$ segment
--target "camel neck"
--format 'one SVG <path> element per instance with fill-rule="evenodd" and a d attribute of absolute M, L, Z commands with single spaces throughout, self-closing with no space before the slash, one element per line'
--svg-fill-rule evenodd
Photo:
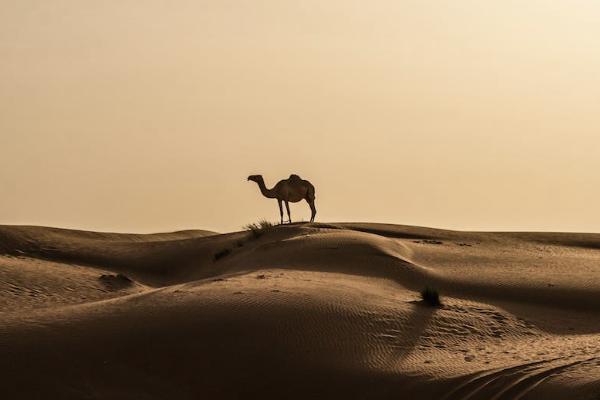
<path fill-rule="evenodd" d="M 260 190 L 263 195 L 264 196 L 268 198 L 273 198 L 276 196 L 275 195 L 272 190 L 267 188 L 264 182 L 264 180 L 260 180 L 256 183 L 259 185 Z"/>

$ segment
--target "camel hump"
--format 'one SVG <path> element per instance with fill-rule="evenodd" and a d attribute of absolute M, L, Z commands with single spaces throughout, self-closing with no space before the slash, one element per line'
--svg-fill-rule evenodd
<path fill-rule="evenodd" d="M 293 174 L 291 174 L 289 178 L 290 181 L 295 181 L 297 182 L 302 180 L 302 179 L 299 175 Z"/>

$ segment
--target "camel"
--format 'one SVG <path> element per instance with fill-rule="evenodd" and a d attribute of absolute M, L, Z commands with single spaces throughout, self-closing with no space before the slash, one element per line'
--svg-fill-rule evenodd
<path fill-rule="evenodd" d="M 301 179 L 298 175 L 292 174 L 289 178 L 279 181 L 272 189 L 268 189 L 265 185 L 262 175 L 252 175 L 247 178 L 248 181 L 253 181 L 257 183 L 263 196 L 277 199 L 279 207 L 281 224 L 283 224 L 283 215 L 282 202 L 285 202 L 289 223 L 292 222 L 290 213 L 289 202 L 295 203 L 305 199 L 309 205 L 311 210 L 311 217 L 310 221 L 314 222 L 316 211 L 314 200 L 315 200 L 315 188 L 309 181 Z"/>

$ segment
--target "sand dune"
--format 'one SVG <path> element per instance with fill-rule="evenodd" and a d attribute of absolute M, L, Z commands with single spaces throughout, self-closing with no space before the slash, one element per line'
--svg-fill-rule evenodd
<path fill-rule="evenodd" d="M 0 226 L 0 365 L 6 398 L 125 399 L 203 398 L 502 399 L 599 399 L 600 391 L 600 235 L 555 233 L 493 233 L 463 232 L 406 226 L 358 224 L 294 224 L 275 227 L 257 238 L 248 232 L 218 234 L 201 230 L 153 235 L 131 235 L 85 232 L 36 227 Z M 444 307 L 435 309 L 421 304 L 418 291 L 428 285 L 441 291 Z"/>

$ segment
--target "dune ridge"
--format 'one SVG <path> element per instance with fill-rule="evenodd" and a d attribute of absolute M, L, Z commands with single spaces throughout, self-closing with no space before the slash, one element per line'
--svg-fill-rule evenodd
<path fill-rule="evenodd" d="M 0 364 L 9 398 L 238 398 L 242 397 L 315 398 L 547 399 L 597 399 L 600 391 L 600 323 L 597 318 L 600 299 L 600 234 L 480 232 L 465 232 L 397 225 L 360 223 L 312 223 L 276 226 L 257 238 L 247 232 L 218 234 L 201 230 L 149 235 L 99 233 L 38 227 L 0 226 Z M 420 302 L 418 291 L 427 285 L 441 291 L 444 308 L 429 308 Z"/>

